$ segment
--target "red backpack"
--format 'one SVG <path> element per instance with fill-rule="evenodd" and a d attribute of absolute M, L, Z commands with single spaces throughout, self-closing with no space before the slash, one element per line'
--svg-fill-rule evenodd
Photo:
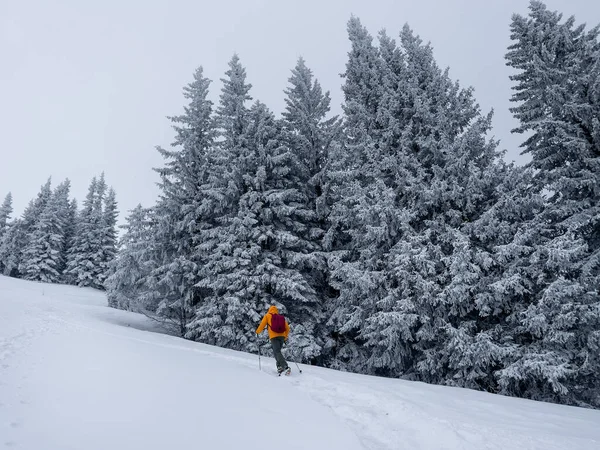
<path fill-rule="evenodd" d="M 283 315 L 277 314 L 272 314 L 271 317 L 271 330 L 276 333 L 284 333 L 286 329 L 286 323 L 285 318 Z"/>

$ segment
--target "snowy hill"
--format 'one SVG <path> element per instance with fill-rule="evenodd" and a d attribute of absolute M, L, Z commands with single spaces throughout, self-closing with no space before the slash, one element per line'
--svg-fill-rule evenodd
<path fill-rule="evenodd" d="M 479 392 L 350 374 L 306 366 L 303 373 L 277 379 L 271 358 L 263 358 L 263 372 L 259 371 L 257 356 L 211 347 L 156 333 L 155 325 L 143 316 L 107 308 L 104 294 L 93 290 L 33 283 L 0 277 L 0 448 L 39 450 L 171 449 L 175 448 L 255 450 L 268 448 L 299 449 L 600 449 L 600 411 L 595 411 L 503 397 Z"/>

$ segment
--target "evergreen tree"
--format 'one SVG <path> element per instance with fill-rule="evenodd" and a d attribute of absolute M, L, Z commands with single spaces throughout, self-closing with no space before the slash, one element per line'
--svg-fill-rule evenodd
<path fill-rule="evenodd" d="M 0 240 L 8 225 L 10 216 L 11 216 L 13 210 L 12 205 L 12 194 L 8 193 L 5 198 L 4 201 L 0 207 Z"/>
<path fill-rule="evenodd" d="M 82 287 L 92 287 L 101 289 L 103 280 L 101 279 L 102 267 L 102 251 L 101 232 L 102 210 L 102 196 L 107 188 L 103 176 L 98 180 L 95 176 L 91 182 L 87 195 L 77 221 L 76 233 L 73 239 L 73 243 L 69 252 L 65 275 L 69 283 Z"/>
<path fill-rule="evenodd" d="M 109 306 L 120 309 L 142 312 L 147 312 L 148 308 L 143 303 L 144 296 L 147 292 L 146 280 L 153 269 L 152 252 L 152 223 L 149 218 L 150 212 L 139 205 L 131 211 L 126 224 L 122 226 L 125 231 L 120 241 L 120 249 L 115 259 L 110 262 L 110 274 L 105 283 Z"/>
<path fill-rule="evenodd" d="M 472 306 L 479 280 L 480 264 L 465 226 L 473 222 L 496 201 L 494 187 L 503 181 L 503 174 L 494 167 L 499 158 L 495 142 L 486 142 L 485 135 L 490 131 L 491 115 L 481 116 L 470 89 L 463 89 L 436 65 L 432 48 L 405 26 L 400 35 L 400 50 L 383 34 L 381 38 L 382 55 L 385 62 L 384 102 L 380 112 L 384 137 L 382 148 L 393 155 L 392 161 L 383 167 L 394 169 L 381 174 L 394 189 L 397 210 L 403 210 L 403 217 L 396 218 L 396 226 L 388 226 L 396 236 L 388 262 L 388 281 L 390 288 L 385 299 L 377 305 L 376 313 L 368 319 L 362 335 L 373 349 L 368 362 L 380 371 L 400 375 L 410 374 L 426 381 L 465 384 L 470 382 L 456 374 L 446 356 L 449 352 L 446 345 L 449 340 L 440 330 L 444 330 L 450 335 L 478 313 Z M 477 334 L 479 330 L 471 328 L 470 332 Z"/>
<path fill-rule="evenodd" d="M 12 206 L 12 194 L 8 193 L 4 201 L 0 207 L 0 273 L 4 273 L 4 268 L 2 250 L 3 237 L 8 231 L 11 226 L 9 219 L 13 211 Z"/>
<path fill-rule="evenodd" d="M 484 355 L 476 349 L 485 338 L 486 326 L 479 328 L 475 299 L 487 286 L 480 284 L 480 277 L 491 257 L 478 252 L 471 224 L 476 223 L 483 213 L 500 201 L 495 189 L 498 184 L 505 185 L 512 171 L 500 164 L 495 142 L 485 140 L 491 125 L 491 115 L 482 116 L 469 88 L 463 89 L 435 64 L 431 46 L 425 45 L 406 25 L 400 35 L 400 47 L 383 32 L 380 36 L 378 48 L 356 18 L 349 25 L 352 48 L 346 72 L 344 142 L 333 154 L 330 187 L 334 199 L 329 236 L 334 285 L 340 293 L 333 310 L 331 324 L 338 338 L 336 364 L 360 371 L 399 376 L 410 376 L 432 382 L 476 386 L 487 383 L 494 365 L 489 364 L 471 374 L 464 373 L 466 358 L 448 357 L 451 351 L 457 352 L 456 338 L 468 336 L 469 354 Z"/>
<path fill-rule="evenodd" d="M 542 2 L 531 1 L 529 17 L 513 16 L 511 27 L 513 44 L 506 55 L 507 64 L 519 72 L 510 78 L 516 83 L 512 101 L 519 103 L 512 110 L 521 125 L 514 131 L 531 135 L 523 144 L 524 152 L 531 155 L 530 167 L 536 171 L 531 186 L 545 198 L 544 207 L 540 214 L 526 224 L 532 247 L 521 258 L 520 283 L 527 287 L 520 299 L 527 307 L 518 318 L 515 339 L 521 346 L 513 362 L 500 373 L 502 392 L 512 395 L 600 407 L 600 361 L 598 349 L 600 345 L 600 214 L 600 122 L 600 47 L 598 27 L 586 31 L 584 26 L 576 26 L 574 17 L 562 22 L 562 15 L 548 10 Z"/>
<path fill-rule="evenodd" d="M 52 197 L 51 180 L 50 177 L 41 188 L 36 198 L 30 201 L 22 216 L 18 226 L 14 231 L 11 237 L 12 244 L 9 246 L 12 248 L 10 257 L 11 261 L 11 267 L 10 272 L 15 276 L 23 276 L 24 270 L 24 264 L 28 264 L 24 257 L 23 252 L 30 244 L 33 233 L 42 213 Z"/>
<path fill-rule="evenodd" d="M 101 241 L 101 252 L 99 274 L 99 282 L 103 284 L 109 275 L 111 262 L 114 260 L 117 253 L 117 232 L 116 227 L 118 214 L 115 189 L 110 188 L 104 202 L 102 214 L 102 218 L 100 223 Z"/>
<path fill-rule="evenodd" d="M 202 209 L 205 213 L 202 222 L 204 226 L 198 230 L 195 247 L 196 257 L 202 259 L 201 272 L 196 283 L 199 300 L 195 306 L 193 319 L 187 337 L 205 342 L 226 346 L 235 339 L 233 332 L 225 339 L 225 333 L 221 333 L 223 322 L 226 318 L 224 293 L 229 289 L 228 282 L 221 274 L 225 269 L 224 264 L 233 248 L 229 227 L 238 215 L 240 198 L 244 188 L 244 172 L 246 168 L 241 165 L 247 153 L 246 138 L 249 121 L 249 111 L 245 103 L 251 99 L 249 93 L 251 85 L 246 83 L 246 73 L 239 61 L 238 56 L 234 55 L 224 78 L 219 105 L 216 112 L 215 121 L 218 140 L 214 143 L 208 157 L 205 190 Z M 246 342 L 238 342 L 238 347 L 246 345 Z"/>
<path fill-rule="evenodd" d="M 303 266 L 311 257 L 304 252 L 311 251 L 313 246 L 302 237 L 305 225 L 301 222 L 310 212 L 306 207 L 306 196 L 300 191 L 294 173 L 298 158 L 283 145 L 281 128 L 267 107 L 257 101 L 250 111 L 247 129 L 244 138 L 247 147 L 235 163 L 237 173 L 241 175 L 237 214 L 221 230 L 221 246 L 205 268 L 212 276 L 204 278 L 200 285 L 213 293 L 199 308 L 198 320 L 190 326 L 192 337 L 231 348 L 246 349 L 253 348 L 254 327 L 247 325 L 257 323 L 268 304 L 278 304 L 293 321 L 294 317 L 306 319 L 306 331 L 315 325 L 310 319 L 310 309 L 318 305 L 316 293 L 302 273 Z M 309 332 L 298 330 L 299 350 L 303 357 L 313 357 L 319 353 L 319 344 Z"/>
<path fill-rule="evenodd" d="M 23 252 L 23 266 L 21 270 L 25 279 L 53 283 L 59 282 L 62 275 L 60 271 L 64 264 L 65 228 L 69 213 L 69 201 L 70 181 L 66 180 L 56 188 L 48 202 L 45 206 L 35 226 L 28 243 Z"/>
<path fill-rule="evenodd" d="M 28 205 L 23 214 L 23 219 L 27 232 L 32 232 L 38 220 L 52 196 L 51 179 L 50 177 L 45 184 L 41 186 L 40 191 L 35 199 L 31 200 Z"/>
<path fill-rule="evenodd" d="M 373 43 L 372 38 L 357 18 L 353 17 L 347 25 L 351 46 L 344 76 L 345 82 L 343 89 L 345 100 L 343 107 L 345 115 L 343 125 L 344 137 L 342 145 L 334 146 L 329 156 L 328 182 L 326 188 L 332 207 L 329 219 L 330 227 L 324 240 L 325 247 L 329 252 L 329 262 L 331 269 L 331 285 L 337 297 L 330 305 L 329 324 L 337 341 L 332 354 L 334 366 L 346 366 L 354 370 L 365 371 L 366 350 L 356 339 L 361 325 L 368 316 L 368 303 L 382 295 L 385 287 L 379 271 L 363 260 L 362 249 L 378 252 L 367 234 L 372 218 L 368 209 L 373 205 L 375 210 L 379 208 L 379 202 L 390 198 L 384 185 L 378 181 L 374 165 L 379 163 L 375 154 L 379 130 L 376 120 L 382 99 L 382 63 L 379 50 Z M 379 260 L 382 256 L 371 253 L 370 259 Z"/>
<path fill-rule="evenodd" d="M 9 223 L 8 223 L 4 233 L 0 242 L 0 265 L 4 275 L 15 277 L 19 275 L 18 269 L 25 239 L 25 234 L 23 230 L 23 219 L 16 219 Z"/>
<path fill-rule="evenodd" d="M 241 64 L 238 56 L 235 53 L 229 64 L 229 69 L 226 73 L 226 78 L 220 79 L 223 84 L 216 118 L 217 124 L 220 131 L 220 135 L 223 139 L 222 144 L 222 149 L 227 152 L 235 154 L 242 151 L 244 142 L 243 139 L 247 128 L 249 111 L 246 104 L 253 99 L 249 94 L 252 85 L 246 82 L 246 72 L 244 68 Z"/>
<path fill-rule="evenodd" d="M 76 199 L 70 201 L 67 213 L 65 218 L 64 231 L 64 244 L 62 256 L 60 257 L 62 263 L 58 272 L 63 273 L 61 282 L 68 282 L 68 274 L 65 273 L 70 252 L 73 245 L 76 233 L 78 213 L 78 205 Z"/>
<path fill-rule="evenodd" d="M 104 205 L 106 198 L 108 187 L 106 183 L 105 176 L 103 172 L 98 179 L 95 188 L 93 204 L 92 211 L 92 215 L 94 219 L 95 223 L 99 225 L 102 221 L 104 209 Z"/>
<path fill-rule="evenodd" d="M 203 76 L 203 71 L 201 67 L 194 73 L 194 81 L 184 88 L 184 97 L 189 100 L 183 115 L 170 118 L 175 123 L 176 139 L 172 146 L 178 149 L 172 151 L 158 149 L 166 161 L 165 167 L 157 170 L 161 177 L 161 196 L 155 210 L 156 228 L 154 234 L 156 266 L 148 279 L 149 287 L 160 295 L 160 300 L 155 306 L 157 315 L 176 324 L 178 333 L 186 335 L 188 323 L 194 316 L 194 306 L 198 300 L 198 290 L 194 286 L 199 280 L 199 267 L 205 255 L 196 252 L 196 246 L 200 244 L 200 231 L 215 213 L 212 207 L 213 201 L 209 181 L 210 165 L 215 137 L 215 125 L 212 116 L 212 102 L 207 99 L 210 81 Z M 152 304 L 156 299 L 149 297 L 145 299 L 146 304 Z M 218 198 L 214 198 L 214 202 L 218 202 Z"/>
<path fill-rule="evenodd" d="M 241 194 L 244 188 L 243 183 L 243 175 L 245 168 L 240 166 L 239 162 L 246 156 L 247 148 L 246 138 L 249 121 L 249 110 L 246 103 L 253 99 L 249 94 L 252 85 L 246 82 L 246 71 L 239 61 L 239 57 L 234 54 L 229 64 L 229 69 L 226 73 L 226 78 L 221 79 L 223 85 L 215 118 L 218 136 L 218 143 L 211 165 L 210 183 L 213 190 L 219 198 L 218 210 L 216 214 L 215 225 L 206 237 L 209 242 L 214 238 L 218 239 L 221 224 L 227 226 L 227 221 L 236 216 Z"/>
<path fill-rule="evenodd" d="M 294 215 L 284 222 L 290 233 L 298 237 L 295 257 L 283 259 L 283 265 L 300 271 L 316 294 L 316 302 L 306 301 L 295 303 L 283 300 L 289 316 L 294 323 L 294 337 L 290 345 L 296 359 L 306 360 L 322 357 L 326 346 L 325 313 L 325 306 L 329 293 L 329 273 L 326 254 L 321 245 L 327 228 L 328 207 L 325 190 L 327 164 L 330 149 L 338 133 L 339 128 L 336 117 L 326 119 L 330 109 L 330 99 L 329 92 L 324 93 L 318 81 L 313 79 L 312 71 L 307 67 L 304 60 L 300 58 L 289 79 L 289 86 L 286 90 L 286 108 L 283 114 L 283 138 L 290 154 L 289 174 L 284 181 L 299 194 L 294 203 Z"/>

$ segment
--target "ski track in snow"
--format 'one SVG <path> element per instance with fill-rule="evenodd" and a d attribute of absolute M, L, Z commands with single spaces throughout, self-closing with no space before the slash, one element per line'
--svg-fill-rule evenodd
<path fill-rule="evenodd" d="M 291 364 L 292 376 L 279 378 L 274 370 L 274 359 L 262 356 L 262 371 L 277 379 L 277 389 L 291 389 L 331 411 L 344 427 L 352 431 L 366 450 L 406 449 L 520 449 L 524 450 L 581 449 L 600 449 L 600 411 L 595 411 L 509 398 L 474 391 L 345 373 L 302 365 L 303 374 L 299 374 L 295 364 Z M 0 448 L 23 448 L 18 439 L 27 428 L 26 413 L 35 408 L 36 398 L 26 396 L 23 387 L 29 375 L 36 371 L 38 363 L 29 350 L 52 335 L 73 335 L 75 339 L 84 333 L 127 341 L 173 352 L 186 352 L 185 360 L 199 355 L 214 361 L 227 361 L 249 370 L 258 370 L 258 356 L 208 346 L 157 333 L 158 326 L 143 316 L 107 308 L 103 294 L 92 290 L 32 283 L 0 277 L 0 306 L 11 311 L 11 315 L 0 315 L 0 394 L 0 444 Z"/>

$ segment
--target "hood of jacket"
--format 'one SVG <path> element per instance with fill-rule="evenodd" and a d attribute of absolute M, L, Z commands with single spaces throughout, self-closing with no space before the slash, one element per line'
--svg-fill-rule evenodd
<path fill-rule="evenodd" d="M 278 314 L 279 312 L 277 307 L 273 305 L 268 309 L 268 314 Z"/>

